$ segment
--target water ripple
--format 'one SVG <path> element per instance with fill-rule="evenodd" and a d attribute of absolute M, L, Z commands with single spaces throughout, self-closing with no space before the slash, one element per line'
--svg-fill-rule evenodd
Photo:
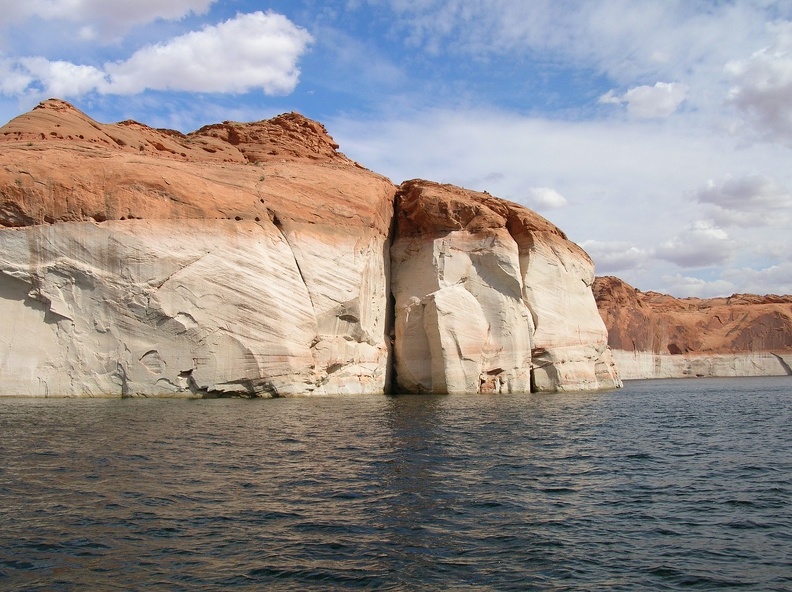
<path fill-rule="evenodd" d="M 57 400 L 2 400 L 0 409 L 0 590 L 164 589 L 173 590 L 425 590 L 661 590 L 700 589 L 790 590 L 792 579 L 792 382 L 782 379 L 635 382 L 614 393 L 480 397 L 371 397 L 257 401 Z"/>

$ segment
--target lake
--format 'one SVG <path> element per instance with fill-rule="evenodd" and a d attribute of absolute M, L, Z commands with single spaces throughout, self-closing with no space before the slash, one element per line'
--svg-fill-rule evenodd
<path fill-rule="evenodd" d="M 607 393 L 443 396 L 381 396 L 260 400 L 50 399 L 0 399 L 0 590 L 418 590 L 659 590 L 735 588 L 766 591 L 792 589 L 792 377 L 631 381 L 620 390 Z"/>

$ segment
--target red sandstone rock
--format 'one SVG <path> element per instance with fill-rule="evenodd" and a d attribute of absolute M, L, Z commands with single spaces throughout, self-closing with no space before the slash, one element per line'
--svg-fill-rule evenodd
<path fill-rule="evenodd" d="M 732 354 L 762 352 L 792 352 L 792 296 L 735 294 L 729 297 L 707 299 L 693 298 L 678 298 L 654 292 L 641 292 L 617 278 L 608 276 L 596 278 L 593 288 L 599 310 L 608 330 L 610 346 L 615 350 L 654 352 L 658 354 Z"/>
<path fill-rule="evenodd" d="M 387 232 L 392 209 L 393 186 L 386 178 L 364 169 L 340 153 L 323 126 L 293 112 L 265 121 L 246 124 L 227 122 L 206 127 L 187 135 L 171 130 L 155 129 L 132 121 L 101 125 L 64 101 L 51 99 L 0 128 L 0 189 L 0 226 L 28 226 L 42 223 L 142 219 L 208 219 L 261 220 L 270 217 L 331 225 L 363 225 Z M 378 196 L 373 199 L 355 199 L 370 191 Z"/>

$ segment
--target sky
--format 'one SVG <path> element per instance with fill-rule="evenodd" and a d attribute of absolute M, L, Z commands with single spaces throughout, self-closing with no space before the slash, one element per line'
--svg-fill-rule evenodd
<path fill-rule="evenodd" d="M 398 183 L 415 177 L 451 183 L 521 203 L 547 217 L 593 257 L 597 275 L 616 275 L 639 289 L 703 298 L 737 293 L 792 293 L 792 0 L 280 0 L 0 0 L 0 122 L 4 123 L 50 97 L 66 99 L 95 119 L 107 123 L 129 119 L 186 132 L 223 120 L 256 121 L 294 110 L 323 123 L 347 156 Z"/>

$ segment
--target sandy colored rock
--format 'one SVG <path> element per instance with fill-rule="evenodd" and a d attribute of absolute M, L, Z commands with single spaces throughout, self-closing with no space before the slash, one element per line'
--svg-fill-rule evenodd
<path fill-rule="evenodd" d="M 594 292 L 601 315 L 608 329 L 608 340 L 616 358 L 623 378 L 656 378 L 694 376 L 743 376 L 792 374 L 792 296 L 734 294 L 729 297 L 707 299 L 693 298 L 678 298 L 654 292 L 641 292 L 616 277 L 598 277 L 594 284 Z"/>
<path fill-rule="evenodd" d="M 0 395 L 51 396 L 270 396 L 383 393 L 391 388 L 394 365 L 397 389 L 413 392 L 490 393 L 614 388 L 619 384 L 590 287 L 593 276 L 591 260 L 556 227 L 527 209 L 485 194 L 425 181 L 408 181 L 398 189 L 388 180 L 345 158 L 322 125 L 293 112 L 254 123 L 223 122 L 186 134 L 132 122 L 100 124 L 64 101 L 50 100 L 0 128 Z"/>
<path fill-rule="evenodd" d="M 389 385 L 388 262 L 386 258 L 395 187 L 386 179 L 360 167 L 342 155 L 321 125 L 294 113 L 251 124 L 226 123 L 186 135 L 133 123 L 99 124 L 66 103 L 52 99 L 0 129 L 0 245 L 0 369 L 2 394 L 47 395 L 273 395 L 384 392 Z"/>
<path fill-rule="evenodd" d="M 395 298 L 395 372 L 399 388 L 417 392 L 524 392 L 614 388 L 621 385 L 607 348 L 605 328 L 597 312 L 590 286 L 593 279 L 593 265 L 587 255 L 551 223 L 521 206 L 480 193 L 422 180 L 404 182 L 398 192 L 396 232 L 392 249 L 392 287 Z"/>

